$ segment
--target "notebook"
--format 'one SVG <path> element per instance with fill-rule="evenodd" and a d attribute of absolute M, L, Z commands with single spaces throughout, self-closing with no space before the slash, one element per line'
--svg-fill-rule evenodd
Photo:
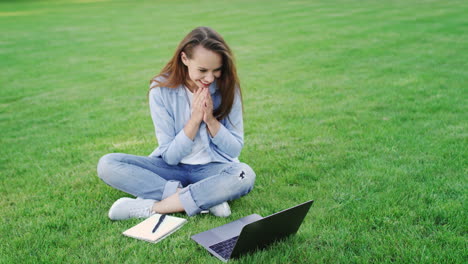
<path fill-rule="evenodd" d="M 182 227 L 187 221 L 186 219 L 167 215 L 155 214 L 138 224 L 127 230 L 123 232 L 123 235 L 134 238 L 154 243 L 157 243 Z M 157 224 L 158 226 L 154 233 L 153 232 Z M 159 220 L 163 220 L 160 222 Z"/>

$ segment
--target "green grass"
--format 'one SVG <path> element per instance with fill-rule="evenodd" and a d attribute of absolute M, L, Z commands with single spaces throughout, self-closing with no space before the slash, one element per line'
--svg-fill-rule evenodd
<path fill-rule="evenodd" d="M 221 263 L 189 239 L 191 235 L 253 213 L 266 215 L 310 199 L 316 201 L 297 235 L 264 251 L 235 260 L 231 263 L 366 263 L 370 262 L 425 263 L 466 263 L 468 259 L 467 226 L 467 195 L 468 1 L 339 1 L 77 1 L 1 1 L 0 6 L 0 229 L 0 263 Z M 113 151 L 147 156 L 157 145 L 149 113 L 146 95 L 150 78 L 167 62 L 179 41 L 193 28 L 202 25 L 211 26 L 222 34 L 235 52 L 245 98 L 245 147 L 240 158 L 251 165 L 257 173 L 256 187 L 250 195 L 230 203 L 234 214 L 226 220 L 206 215 L 190 218 L 189 223 L 161 243 L 151 244 L 121 236 L 121 232 L 139 222 L 135 220 L 112 222 L 107 219 L 107 210 L 114 201 L 125 194 L 107 186 L 96 177 L 96 165 L 100 156 Z"/>

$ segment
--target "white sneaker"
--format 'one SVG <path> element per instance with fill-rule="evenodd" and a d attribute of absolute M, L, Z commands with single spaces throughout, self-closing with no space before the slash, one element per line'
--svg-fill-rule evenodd
<path fill-rule="evenodd" d="M 221 217 L 228 217 L 231 213 L 230 207 L 229 206 L 227 202 L 223 202 L 223 203 L 217 205 L 210 208 L 209 211 L 211 213 L 216 216 Z"/>
<path fill-rule="evenodd" d="M 109 211 L 108 215 L 111 220 L 123 220 L 133 218 L 148 218 L 153 214 L 152 209 L 153 205 L 157 201 L 149 199 L 134 199 L 126 197 L 117 200 L 111 207 Z"/>

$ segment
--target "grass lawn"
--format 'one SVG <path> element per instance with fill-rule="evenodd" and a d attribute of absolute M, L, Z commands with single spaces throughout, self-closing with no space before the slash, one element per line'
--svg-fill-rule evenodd
<path fill-rule="evenodd" d="M 467 178 L 468 120 L 468 1 L 363 0 L 299 1 L 105 1 L 101 0 L 49 1 L 23 1 L 0 1 L 0 263 L 221 263 L 190 239 L 191 235 L 253 213 L 267 215 L 313 198 L 315 203 L 297 234 L 265 251 L 243 257 L 231 263 L 468 263 Z M 140 221 L 136 220 L 113 222 L 107 219 L 108 208 L 118 197 L 129 196 L 105 185 L 96 175 L 96 163 L 103 154 L 114 152 L 148 155 L 157 145 L 147 103 L 148 82 L 170 58 L 178 43 L 191 29 L 201 25 L 211 26 L 223 35 L 234 51 L 244 92 L 245 120 L 245 145 L 240 159 L 253 166 L 257 174 L 255 189 L 247 196 L 230 204 L 234 214 L 225 220 L 206 214 L 190 218 L 188 224 L 161 243 L 152 244 L 125 237 L 120 233 Z"/>

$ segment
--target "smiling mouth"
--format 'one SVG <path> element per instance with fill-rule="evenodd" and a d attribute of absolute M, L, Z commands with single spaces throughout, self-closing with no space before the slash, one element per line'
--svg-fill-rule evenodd
<path fill-rule="evenodd" d="M 203 86 L 207 87 L 211 84 L 209 83 L 207 84 L 200 81 L 200 82 Z"/>

